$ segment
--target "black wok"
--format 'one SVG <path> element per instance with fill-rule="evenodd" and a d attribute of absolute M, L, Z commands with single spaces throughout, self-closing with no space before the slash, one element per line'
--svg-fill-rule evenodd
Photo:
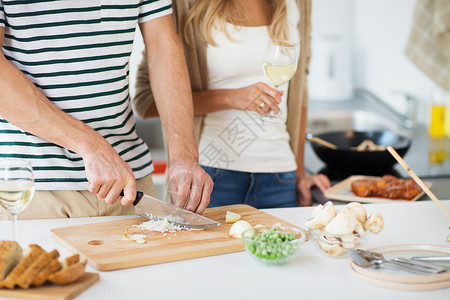
<path fill-rule="evenodd" d="M 351 148 L 359 146 L 365 140 L 371 140 L 377 145 L 391 146 L 397 151 L 400 156 L 404 156 L 407 152 L 411 144 L 411 139 L 388 131 L 344 131 L 323 133 L 314 135 L 337 146 L 337 149 L 332 149 L 316 143 L 311 142 L 312 147 L 316 155 L 331 169 L 337 170 L 345 172 L 361 173 L 386 170 L 390 170 L 397 162 L 387 150 L 379 151 L 358 151 Z"/>

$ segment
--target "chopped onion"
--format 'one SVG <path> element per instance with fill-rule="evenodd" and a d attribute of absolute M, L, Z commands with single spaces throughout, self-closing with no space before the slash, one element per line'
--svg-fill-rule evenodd
<path fill-rule="evenodd" d="M 252 228 L 251 224 L 244 220 L 239 220 L 232 225 L 229 231 L 229 235 L 232 237 L 237 238 L 242 238 L 242 232 L 248 229 L 250 229 Z M 250 235 L 254 235 L 254 231 L 252 230 L 247 233 Z"/>
<path fill-rule="evenodd" d="M 225 222 L 228 223 L 233 223 L 239 220 L 242 217 L 239 214 L 229 211 L 226 212 L 226 217 Z"/>

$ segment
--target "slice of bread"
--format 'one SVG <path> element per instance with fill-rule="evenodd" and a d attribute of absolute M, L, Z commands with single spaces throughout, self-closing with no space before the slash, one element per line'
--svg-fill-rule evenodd
<path fill-rule="evenodd" d="M 23 250 L 17 242 L 13 241 L 0 241 L 0 283 L 9 273 L 20 261 L 23 257 Z M 1 282 L 0 285 L 1 288 Z"/>
<path fill-rule="evenodd" d="M 15 286 L 17 282 L 20 277 L 28 268 L 44 251 L 39 245 L 33 244 L 29 246 L 29 247 L 25 256 L 7 276 L 2 282 L 2 286 L 11 289 Z"/>
<path fill-rule="evenodd" d="M 75 254 L 71 256 L 66 258 L 63 263 L 64 267 L 68 267 L 74 264 L 79 262 L 79 258 L 80 258 L 79 254 Z"/>
<path fill-rule="evenodd" d="M 50 275 L 58 271 L 63 267 L 61 263 L 59 262 L 58 258 L 54 258 L 44 269 L 40 271 L 31 284 L 38 287 L 44 284 L 47 280 Z"/>
<path fill-rule="evenodd" d="M 11 241 L 0 241 L 0 277 L 0 288 L 5 288 L 12 289 L 16 286 L 26 289 L 33 285 L 37 287 L 41 286 L 48 281 L 60 285 L 66 285 L 76 281 L 84 275 L 87 260 L 80 262 L 80 255 L 76 254 L 68 257 L 62 261 L 58 260 L 60 256 L 57 250 L 47 252 L 38 245 L 34 244 L 29 246 L 26 251 L 24 256 L 22 249 L 18 243 Z"/>
<path fill-rule="evenodd" d="M 66 285 L 76 281 L 84 275 L 85 268 L 87 261 L 88 260 L 84 260 L 84 261 L 73 264 L 49 276 L 48 280 L 52 282 L 53 283 L 60 285 Z"/>
<path fill-rule="evenodd" d="M 28 288 L 31 284 L 40 271 L 44 268 L 54 259 L 59 257 L 59 253 L 56 249 L 48 253 L 44 252 L 22 273 L 18 280 L 16 284 L 22 288 Z"/>

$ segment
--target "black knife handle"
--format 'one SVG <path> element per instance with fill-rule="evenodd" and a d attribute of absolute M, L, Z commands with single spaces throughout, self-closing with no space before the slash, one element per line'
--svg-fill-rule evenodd
<path fill-rule="evenodd" d="M 144 193 L 140 191 L 137 191 L 136 198 L 133 203 L 134 206 L 136 206 L 142 198 L 144 194 Z M 121 197 L 125 196 L 124 195 L 123 189 L 120 194 Z"/>

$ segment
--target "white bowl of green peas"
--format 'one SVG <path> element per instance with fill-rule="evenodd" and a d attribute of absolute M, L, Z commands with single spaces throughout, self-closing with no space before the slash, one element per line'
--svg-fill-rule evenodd
<path fill-rule="evenodd" d="M 293 227 L 279 226 L 258 226 L 245 230 L 242 234 L 242 238 L 244 242 L 246 251 L 258 261 L 271 265 L 281 265 L 287 263 L 293 259 L 298 249 L 305 241 L 306 235 L 302 230 Z"/>

